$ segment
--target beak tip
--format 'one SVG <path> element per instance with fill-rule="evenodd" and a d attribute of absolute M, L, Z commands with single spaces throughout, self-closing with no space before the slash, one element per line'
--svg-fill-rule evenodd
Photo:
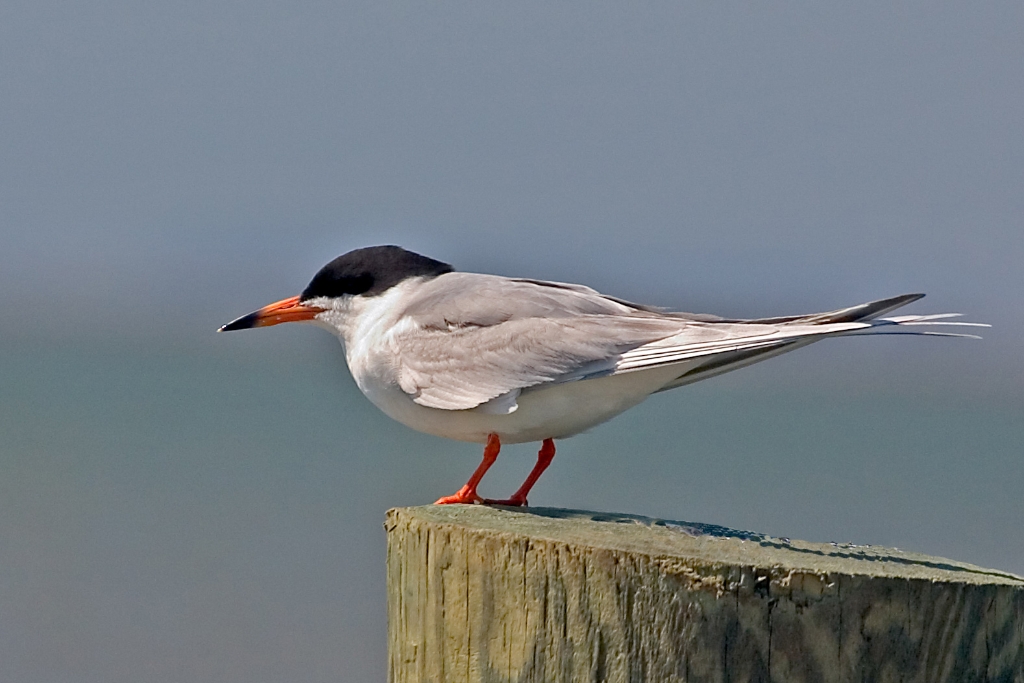
<path fill-rule="evenodd" d="M 258 318 L 258 312 L 243 316 L 220 327 L 217 331 L 220 332 L 232 331 L 242 329 L 247 329 L 258 326 L 259 316 Z"/>
<path fill-rule="evenodd" d="M 251 313 L 236 319 L 220 327 L 217 332 L 222 332 L 270 326 L 286 322 L 297 322 L 311 320 L 324 309 L 309 307 L 301 304 L 297 296 L 271 304 Z"/>

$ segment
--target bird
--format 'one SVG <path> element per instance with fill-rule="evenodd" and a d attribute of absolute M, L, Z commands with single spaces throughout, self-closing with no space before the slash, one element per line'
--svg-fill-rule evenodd
<path fill-rule="evenodd" d="M 437 499 L 436 504 L 528 505 L 528 495 L 555 455 L 554 440 L 577 435 L 639 404 L 653 394 L 687 385 L 791 351 L 828 337 L 896 333 L 978 338 L 974 335 L 934 328 L 941 325 L 987 327 L 983 324 L 948 321 L 959 314 L 883 316 L 924 296 L 906 294 L 821 313 L 752 319 L 735 319 L 671 311 L 610 296 L 578 284 L 457 271 L 451 265 L 392 245 L 359 248 L 335 258 L 317 272 L 301 294 L 270 304 L 224 325 L 217 331 L 232 331 L 295 322 L 312 323 L 335 334 L 341 341 L 349 370 L 362 393 L 386 415 L 415 430 L 450 439 L 484 444 L 483 459 L 464 486 L 452 495 Z M 476 489 L 497 458 L 502 444 L 541 443 L 536 463 L 521 487 L 506 499 L 484 499 Z"/>

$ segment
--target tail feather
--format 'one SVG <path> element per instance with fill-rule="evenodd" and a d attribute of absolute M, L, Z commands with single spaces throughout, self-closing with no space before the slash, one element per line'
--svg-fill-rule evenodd
<path fill-rule="evenodd" d="M 926 330 L 913 330 L 904 328 L 925 326 L 932 327 L 944 326 L 949 327 L 964 327 L 987 328 L 992 326 L 988 324 L 956 321 L 948 321 L 949 318 L 958 317 L 962 314 L 956 313 L 921 315 L 909 315 L 873 320 L 868 328 L 846 333 L 850 335 L 877 334 L 907 334 L 914 335 L 971 338 L 980 339 L 980 336 L 973 334 Z"/>
<path fill-rule="evenodd" d="M 786 335 L 774 342 L 760 341 L 736 348 L 722 348 L 721 352 L 708 354 L 708 360 L 689 370 L 663 387 L 662 391 L 674 388 L 752 364 L 806 345 L 827 337 L 884 334 L 898 334 L 981 339 L 978 335 L 958 332 L 919 329 L 923 327 L 963 327 L 986 328 L 989 324 L 954 321 L 948 320 L 962 315 L 955 313 L 920 315 L 907 315 L 884 318 L 879 316 L 922 298 L 925 294 L 908 294 L 828 312 L 809 315 L 748 320 L 742 322 L 761 324 L 776 324 L 787 330 L 792 329 L 792 336 Z"/>
<path fill-rule="evenodd" d="M 803 315 L 754 319 L 746 322 L 770 324 L 785 324 L 789 323 L 814 324 L 868 321 L 923 298 L 926 294 L 920 293 L 913 293 L 865 303 L 828 312 Z"/>

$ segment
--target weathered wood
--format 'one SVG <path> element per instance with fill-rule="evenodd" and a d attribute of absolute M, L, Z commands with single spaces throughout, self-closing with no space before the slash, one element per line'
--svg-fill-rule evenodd
<path fill-rule="evenodd" d="M 387 517 L 388 547 L 389 677 L 391 682 L 728 681 L 913 681 L 923 683 L 975 681 L 1024 682 L 1024 579 L 1007 573 L 891 549 L 837 544 L 812 544 L 705 525 L 662 521 L 635 516 L 548 509 L 511 510 L 455 505 L 390 510 Z"/>

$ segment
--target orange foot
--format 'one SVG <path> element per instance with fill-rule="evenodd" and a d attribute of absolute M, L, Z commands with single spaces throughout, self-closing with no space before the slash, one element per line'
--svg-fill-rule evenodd
<path fill-rule="evenodd" d="M 485 502 L 475 491 L 470 489 L 468 485 L 461 488 L 458 492 L 452 495 L 442 497 L 435 501 L 434 505 L 453 504 L 480 504 Z"/>
<path fill-rule="evenodd" d="M 434 504 L 479 504 L 485 501 L 476 493 L 480 481 L 496 460 L 500 450 L 500 441 L 498 435 L 491 433 L 488 438 L 483 455 L 483 460 L 465 485 L 456 494 L 439 498 Z"/>

